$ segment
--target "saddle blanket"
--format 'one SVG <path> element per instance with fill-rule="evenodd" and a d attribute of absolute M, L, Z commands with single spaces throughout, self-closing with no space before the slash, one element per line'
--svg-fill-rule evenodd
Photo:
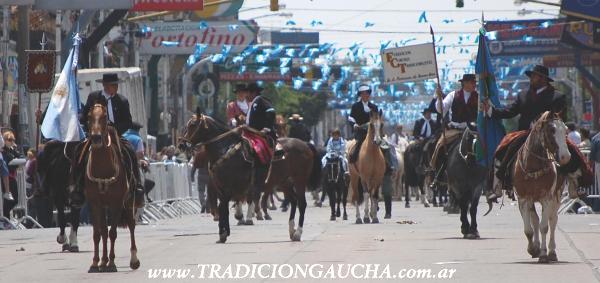
<path fill-rule="evenodd" d="M 269 164 L 273 155 L 273 152 L 268 143 L 265 137 L 259 135 L 259 134 L 246 130 L 242 130 L 242 137 L 248 141 L 251 146 L 254 150 L 259 160 L 263 164 Z"/>

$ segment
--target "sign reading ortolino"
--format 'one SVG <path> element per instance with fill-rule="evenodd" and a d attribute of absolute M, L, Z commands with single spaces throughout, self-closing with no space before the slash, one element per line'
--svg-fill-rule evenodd
<path fill-rule="evenodd" d="M 150 30 L 140 42 L 140 54 L 153 54 L 157 55 L 176 54 L 189 55 L 194 53 L 196 48 L 196 44 L 204 44 L 209 45 L 203 54 L 214 54 L 221 53 L 223 45 L 232 45 L 231 52 L 238 53 L 244 50 L 248 45 L 253 44 L 256 40 L 258 29 L 256 22 L 252 21 L 212 21 L 203 23 L 193 22 L 179 22 L 159 23 L 151 22 L 142 24 L 142 26 L 147 26 Z M 166 45 L 162 42 L 177 42 L 177 45 Z"/>
<path fill-rule="evenodd" d="M 203 10 L 203 0 L 134 0 L 134 5 L 132 9 L 134 11 L 180 11 Z"/>
<path fill-rule="evenodd" d="M 434 59 L 433 43 L 425 43 L 427 44 L 422 44 L 397 48 L 386 49 L 382 51 L 382 58 L 384 73 L 384 81 L 386 84 L 397 83 L 412 81 L 417 81 L 436 78 L 436 67 Z"/>

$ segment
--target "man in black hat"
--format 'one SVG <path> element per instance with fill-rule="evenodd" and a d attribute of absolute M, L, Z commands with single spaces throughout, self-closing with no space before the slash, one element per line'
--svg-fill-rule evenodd
<path fill-rule="evenodd" d="M 90 93 L 85 104 L 81 114 L 80 121 L 83 126 L 85 131 L 87 132 L 88 113 L 93 106 L 97 103 L 104 105 L 107 109 L 109 122 L 117 131 L 119 135 L 121 135 L 132 126 L 132 117 L 128 100 L 124 96 L 117 93 L 119 87 L 118 85 L 120 81 L 116 73 L 106 73 L 101 80 L 96 80 L 97 82 L 101 82 L 103 86 L 103 90 Z"/>
<path fill-rule="evenodd" d="M 417 139 L 425 139 L 429 138 L 433 135 L 438 131 L 440 126 L 438 122 L 432 119 L 431 116 L 432 110 L 426 107 L 422 112 L 423 117 L 416 121 L 413 128 L 413 137 Z"/>
<path fill-rule="evenodd" d="M 566 96 L 555 92 L 555 88 L 549 83 L 554 81 L 549 76 L 549 70 L 544 66 L 538 65 L 533 68 L 535 69 L 525 72 L 530 81 L 530 87 L 528 91 L 519 95 L 515 101 L 509 106 L 502 108 L 495 108 L 486 100 L 482 106 L 485 111 L 485 115 L 492 118 L 501 119 L 508 119 L 520 114 L 518 125 L 518 131 L 525 131 L 520 135 L 516 135 L 515 139 L 509 142 L 507 148 L 498 148 L 495 158 L 501 161 L 495 174 L 501 182 L 495 186 L 492 194 L 488 195 L 488 199 L 494 200 L 502 195 L 502 188 L 508 191 L 512 191 L 512 182 L 509 168 L 517 152 L 527 139 L 530 127 L 538 118 L 541 114 L 547 111 L 554 113 L 560 114 L 564 120 L 566 109 Z M 563 168 L 569 168 L 567 173 L 572 173 L 583 166 L 578 149 L 574 145 L 568 144 L 569 150 L 571 154 L 571 161 Z M 575 183 L 578 181 L 570 174 L 570 183 Z M 579 184 L 584 185 L 586 178 L 581 178 Z M 576 197 L 576 192 L 574 193 L 571 188 L 570 193 L 571 197 Z M 586 170 L 582 170 L 584 175 Z"/>
<path fill-rule="evenodd" d="M 476 78 L 475 74 L 464 74 L 460 81 L 462 89 L 451 92 L 444 97 L 441 104 L 439 102 L 435 104 L 436 110 L 444 117 L 447 112 L 450 121 L 447 126 L 448 129 L 445 133 L 445 144 L 447 145 L 458 139 L 461 133 L 472 123 L 476 123 L 477 119 L 478 107 L 479 101 L 478 94 L 476 90 Z M 437 174 L 434 176 L 440 176 L 439 171 L 444 170 L 443 161 L 438 162 L 439 152 L 444 147 L 444 139 L 440 137 L 436 145 L 430 164 L 432 168 L 436 169 Z M 433 179 L 432 186 L 436 185 L 437 178 Z M 439 88 L 435 91 L 441 91 Z"/>
<path fill-rule="evenodd" d="M 236 84 L 234 91 L 236 95 L 236 100 L 230 101 L 227 106 L 226 110 L 228 125 L 233 128 L 246 123 L 246 117 L 248 113 L 249 107 L 249 103 L 247 100 L 247 88 L 245 84 Z"/>
<path fill-rule="evenodd" d="M 361 127 L 370 121 L 370 115 L 371 111 L 379 112 L 378 107 L 370 101 L 371 87 L 365 84 L 361 84 L 358 88 L 358 94 L 360 98 L 357 102 L 352 105 L 351 112 L 348 120 L 353 127 L 354 137 L 356 141 L 353 151 L 349 159 L 349 163 L 355 163 L 358 158 L 361 146 L 367 134 L 367 128 Z"/>
<path fill-rule="evenodd" d="M 255 83 L 250 83 L 247 88 L 248 94 L 248 101 L 251 101 L 250 106 L 246 120 L 248 126 L 256 130 L 261 131 L 271 137 L 273 143 L 277 139 L 274 128 L 275 124 L 275 111 L 269 99 L 263 97 L 260 92 L 264 89 Z"/>
<path fill-rule="evenodd" d="M 90 93 L 80 115 L 80 121 L 85 132 L 88 132 L 88 113 L 95 104 L 101 104 L 107 108 L 108 119 L 108 123 L 115 128 L 119 136 L 123 135 L 127 130 L 132 128 L 133 123 L 129 103 L 126 97 L 117 93 L 118 89 L 118 85 L 121 81 L 116 73 L 104 73 L 102 79 L 95 80 L 103 84 L 103 90 Z M 129 155 L 131 162 L 128 166 L 130 171 L 134 175 L 137 184 L 135 192 L 136 204 L 140 206 L 143 205 L 143 192 L 139 175 L 139 168 L 136 153 L 129 142 L 123 142 L 125 154 Z"/>
<path fill-rule="evenodd" d="M 293 114 L 291 115 L 293 116 L 289 117 L 290 125 L 288 137 L 292 138 L 296 138 L 308 143 L 311 139 L 311 135 L 310 131 L 307 127 L 303 122 L 303 117 L 298 114 Z"/>

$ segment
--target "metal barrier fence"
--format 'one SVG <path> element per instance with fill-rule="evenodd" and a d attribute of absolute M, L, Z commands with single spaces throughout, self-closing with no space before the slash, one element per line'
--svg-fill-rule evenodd
<path fill-rule="evenodd" d="M 7 165 L 12 166 L 18 166 L 16 170 L 16 176 L 18 192 L 17 203 L 11 211 L 9 219 L 1 215 L 0 218 L 9 229 L 26 229 L 24 222 L 29 220 L 32 224 L 32 225 L 38 228 L 44 228 L 35 219 L 28 215 L 28 199 L 27 192 L 25 168 L 26 160 L 20 158 L 18 159 L 14 159 Z M 0 210 L 3 214 L 3 207 L 4 201 L 3 198 L 0 202 Z"/>
<path fill-rule="evenodd" d="M 596 169 L 593 169 L 594 177 L 594 182 L 591 187 L 584 188 L 580 188 L 580 190 L 584 190 L 587 195 L 586 200 L 587 198 L 588 204 L 579 198 L 575 199 L 570 199 L 567 194 L 565 197 L 564 195 L 561 201 L 561 205 L 558 212 L 560 214 L 565 214 L 570 212 L 577 213 L 574 209 L 575 205 L 584 206 L 588 206 L 589 202 L 598 201 L 600 200 L 600 176 L 598 176 L 600 171 L 598 167 L 600 163 L 596 163 L 595 166 Z M 586 148 L 581 150 L 581 152 L 584 156 L 589 161 L 590 149 Z"/>
<path fill-rule="evenodd" d="M 150 172 L 143 175 L 146 178 L 155 182 L 155 187 L 148 195 L 154 201 L 146 204 L 141 218 L 146 221 L 157 221 L 163 219 L 181 217 L 182 215 L 199 214 L 201 210 L 201 206 L 198 197 L 198 192 L 196 188 L 196 183 L 191 180 L 191 165 L 184 163 L 181 164 L 159 162 L 150 164 Z"/>

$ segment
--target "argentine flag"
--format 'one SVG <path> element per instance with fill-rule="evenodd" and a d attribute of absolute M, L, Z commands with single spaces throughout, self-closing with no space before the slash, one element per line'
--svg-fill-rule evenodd
<path fill-rule="evenodd" d="M 51 98 L 43 121 L 41 127 L 41 131 L 45 138 L 56 140 L 64 142 L 79 141 L 84 138 L 84 133 L 80 125 L 78 117 L 80 110 L 80 100 L 76 75 L 78 59 L 79 47 L 81 40 L 78 33 L 74 35 L 73 42 L 73 46 L 66 61 L 62 71 L 52 92 Z"/>

